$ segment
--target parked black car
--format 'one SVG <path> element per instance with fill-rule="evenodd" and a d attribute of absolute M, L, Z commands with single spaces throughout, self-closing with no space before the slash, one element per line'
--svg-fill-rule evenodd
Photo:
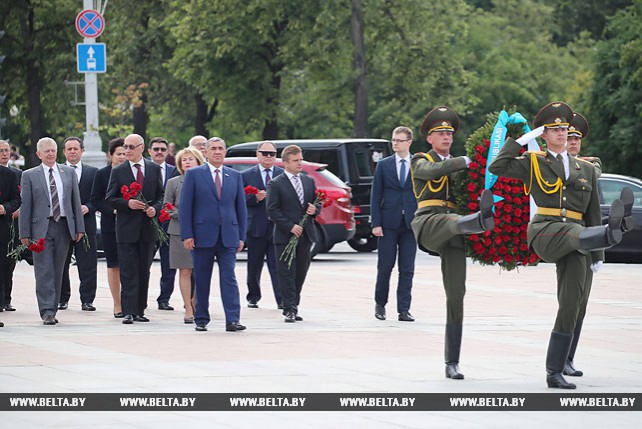
<path fill-rule="evenodd" d="M 617 245 L 605 251 L 606 262 L 633 262 L 642 263 L 642 180 L 632 177 L 614 174 L 603 174 L 598 180 L 601 207 L 604 224 L 611 204 L 614 199 L 619 198 L 621 191 L 623 187 L 630 187 L 634 195 L 634 205 L 632 211 L 634 222 L 634 229 L 623 236 L 623 240 Z"/>
<path fill-rule="evenodd" d="M 377 246 L 377 239 L 371 234 L 370 213 L 370 195 L 373 178 L 376 165 L 379 160 L 392 154 L 389 141 L 382 139 L 310 139 L 306 140 L 274 140 L 279 158 L 283 148 L 294 143 L 302 148 L 304 160 L 327 165 L 327 169 L 344 181 L 351 188 L 352 194 L 351 200 L 356 224 L 356 231 L 354 237 L 347 242 L 354 249 L 361 252 L 369 252 L 375 250 Z M 226 157 L 256 157 L 256 149 L 261 142 L 256 141 L 233 145 L 227 149 Z"/>

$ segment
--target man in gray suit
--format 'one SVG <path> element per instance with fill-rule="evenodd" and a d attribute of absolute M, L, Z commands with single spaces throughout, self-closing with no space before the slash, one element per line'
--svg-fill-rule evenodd
<path fill-rule="evenodd" d="M 22 244 L 29 245 L 32 240 L 45 239 L 45 246 L 42 252 L 33 255 L 36 284 L 36 292 L 40 315 L 45 325 L 55 325 L 57 312 L 61 291 L 63 271 L 71 240 L 80 241 L 84 235 L 85 229 L 76 174 L 72 168 L 56 163 L 57 153 L 57 144 L 52 138 L 44 137 L 38 141 L 36 154 L 42 161 L 41 165 L 25 171 L 22 176 L 21 187 L 22 206 L 19 221 L 19 233 Z"/>

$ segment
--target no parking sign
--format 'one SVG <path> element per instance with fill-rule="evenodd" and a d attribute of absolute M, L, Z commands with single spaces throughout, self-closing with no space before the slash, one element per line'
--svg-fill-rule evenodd
<path fill-rule="evenodd" d="M 82 11 L 77 15 L 76 22 L 76 31 L 82 36 L 88 38 L 96 38 L 101 35 L 105 28 L 105 21 L 101 14 L 95 10 L 88 9 Z"/>

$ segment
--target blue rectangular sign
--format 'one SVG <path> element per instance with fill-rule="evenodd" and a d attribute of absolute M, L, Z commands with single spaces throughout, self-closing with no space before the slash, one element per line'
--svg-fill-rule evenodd
<path fill-rule="evenodd" d="M 77 44 L 77 69 L 79 73 L 106 73 L 106 45 L 103 43 L 87 43 L 81 44 Z"/>

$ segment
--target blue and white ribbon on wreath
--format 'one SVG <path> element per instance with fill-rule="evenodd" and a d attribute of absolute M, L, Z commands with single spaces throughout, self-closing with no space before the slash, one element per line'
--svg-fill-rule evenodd
<path fill-rule="evenodd" d="M 521 113 L 517 112 L 509 116 L 505 110 L 502 110 L 499 115 L 497 122 L 490 137 L 490 144 L 487 157 L 487 167 L 491 164 L 503 146 L 507 132 L 507 124 L 523 124 L 524 133 L 531 132 L 526 120 Z M 485 189 L 491 189 L 497 181 L 497 176 L 490 172 L 488 168 L 486 168 L 485 177 Z M 534 139 L 528 145 L 529 150 L 539 150 L 539 147 Z M 493 195 L 495 203 L 502 200 L 503 198 L 496 195 Z M 534 144 L 534 148 L 530 147 Z"/>

